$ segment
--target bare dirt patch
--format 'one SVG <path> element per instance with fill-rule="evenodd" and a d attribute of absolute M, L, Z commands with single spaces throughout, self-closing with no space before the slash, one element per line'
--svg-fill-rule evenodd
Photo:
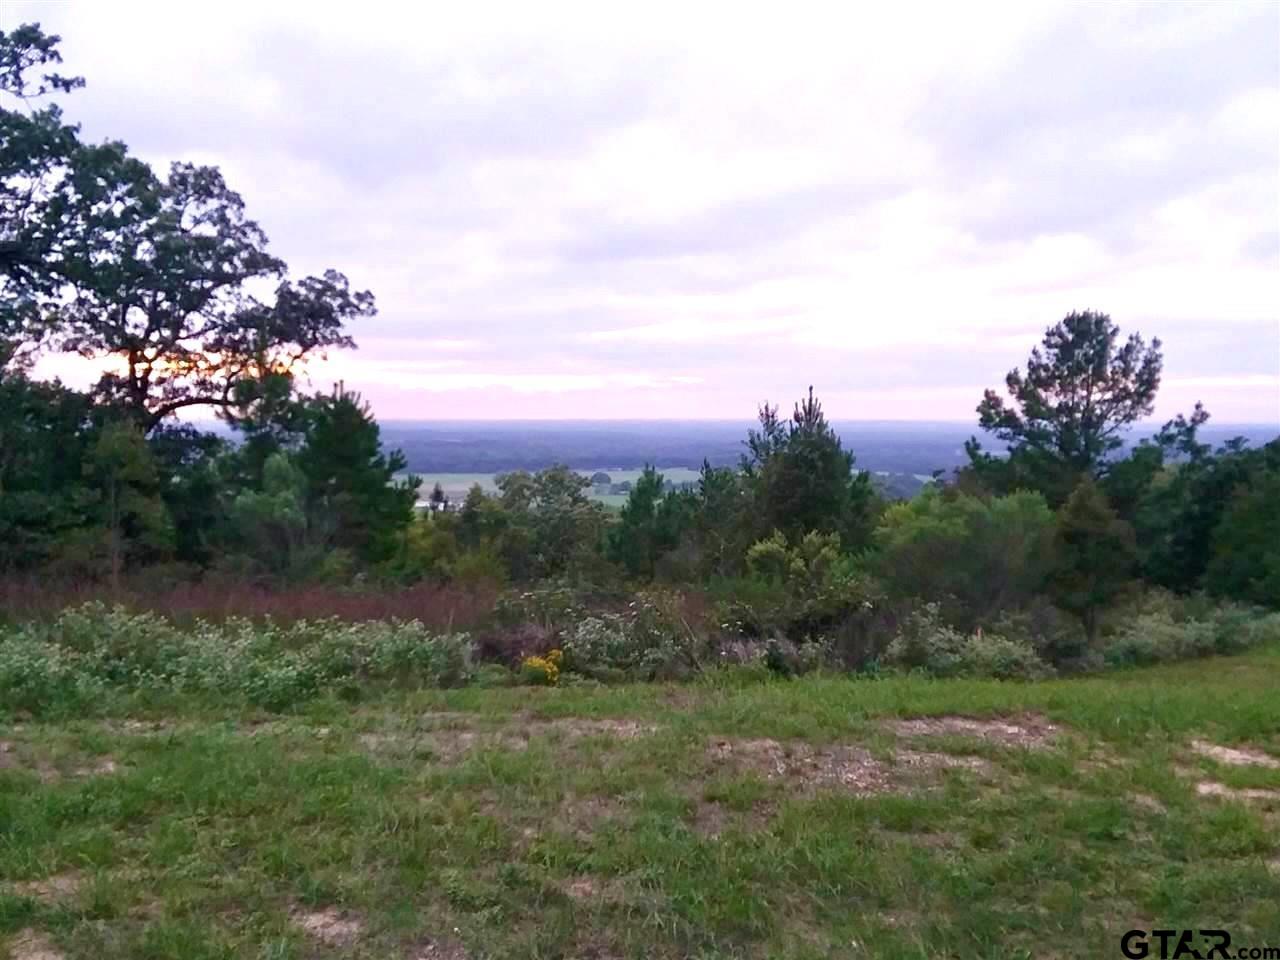
<path fill-rule="evenodd" d="M 291 918 L 298 927 L 311 936 L 327 945 L 336 946 L 348 945 L 358 937 L 363 929 L 363 923 L 358 919 L 335 907 L 330 907 L 320 911 L 309 911 L 297 910 L 292 913 Z"/>
<path fill-rule="evenodd" d="M 358 738 L 359 743 L 371 752 L 396 754 L 427 753 L 446 763 L 455 761 L 472 750 L 487 749 L 497 749 L 520 751 L 528 748 L 528 738 L 496 731 L 483 731 L 463 729 L 441 729 L 430 731 L 374 732 L 361 734 Z"/>
<path fill-rule="evenodd" d="M 1203 740 L 1194 740 L 1191 744 L 1192 750 L 1198 754 L 1223 764 L 1237 766 L 1256 766 L 1280 770 L 1280 760 L 1255 748 L 1243 747 L 1234 748 L 1210 743 Z"/>
<path fill-rule="evenodd" d="M 1214 781 L 1201 781 L 1196 783 L 1195 789 L 1198 796 L 1218 797 L 1243 800 L 1274 801 L 1280 802 L 1280 790 L 1274 790 L 1259 788 L 1236 788 Z"/>
<path fill-rule="evenodd" d="M 117 761 L 110 757 L 97 758 L 93 763 L 74 768 L 73 775 L 77 777 L 87 777 L 111 775 L 117 773 L 121 768 Z"/>
<path fill-rule="evenodd" d="M 573 879 L 564 885 L 564 891 L 566 895 L 575 900 L 582 901 L 596 900 L 600 897 L 601 889 L 600 879 L 589 876 L 580 876 Z"/>
<path fill-rule="evenodd" d="M 559 736 L 571 740 L 595 737 L 629 740 L 649 735 L 657 730 L 657 726 L 629 720 L 569 718 L 552 720 L 525 720 L 517 727 L 486 728 L 468 725 L 469 714 L 426 714 L 428 729 L 399 729 L 367 732 L 359 735 L 358 741 L 369 751 L 391 753 L 428 752 L 444 762 L 453 762 L 472 751 L 482 749 L 498 749 L 518 752 L 528 749 L 531 743 L 543 738 Z"/>
<path fill-rule="evenodd" d="M 1161 801 L 1150 795 L 1142 793 L 1135 793 L 1130 796 L 1131 802 L 1136 806 L 1146 811 L 1162 815 L 1167 813 L 1167 808 Z"/>
<path fill-rule="evenodd" d="M 0 740 L 0 769 L 23 770 L 35 775 L 42 783 L 54 783 L 66 776 L 81 778 L 113 774 L 119 771 L 120 765 L 112 757 L 83 758 L 81 763 L 65 772 L 45 757 L 38 756 L 29 744 L 23 744 Z"/>
<path fill-rule="evenodd" d="M 964 736 L 1002 745 L 1034 749 L 1046 748 L 1060 733 L 1062 728 L 1037 715 L 1027 714 L 1016 717 L 983 719 L 959 716 L 922 717 L 896 720 L 889 724 L 891 731 L 902 737 Z"/>
<path fill-rule="evenodd" d="M 10 741 L 0 741 L 0 769 L 13 770 L 22 770 L 36 775 L 42 783 L 50 783 L 60 778 L 59 772 L 48 762 L 32 756 L 24 746 Z"/>
<path fill-rule="evenodd" d="M 910 910 L 902 910 L 900 911 L 889 911 L 881 913 L 879 917 L 881 923 L 890 928 L 895 929 L 911 928 L 917 926 L 921 923 L 921 916 L 918 912 Z"/>
<path fill-rule="evenodd" d="M 468 960 L 469 955 L 465 949 L 458 943 L 446 940 L 432 940 L 417 947 L 415 951 L 410 955 L 414 960 Z"/>
<path fill-rule="evenodd" d="M 533 724 L 532 732 L 535 736 L 541 731 L 560 731 L 571 737 L 603 736 L 626 740 L 633 739 L 654 733 L 658 729 L 657 725 L 640 723 L 632 720 L 601 718 L 597 719 L 568 718 Z"/>
<path fill-rule="evenodd" d="M 11 888 L 16 894 L 49 903 L 54 903 L 74 896 L 83 884 L 84 880 L 83 874 L 77 871 L 66 871 L 43 879 L 27 881 L 12 884 Z"/>
<path fill-rule="evenodd" d="M 21 931 L 8 943 L 8 949 L 12 960 L 64 960 L 65 955 L 56 949 L 46 936 L 34 930 L 29 928 Z"/>
<path fill-rule="evenodd" d="M 582 839 L 589 839 L 598 827 L 612 820 L 621 818 L 625 805 L 616 798 L 596 795 L 583 796 L 575 794 L 567 794 L 560 804 L 560 822 L 569 825 L 576 836 Z"/>
<path fill-rule="evenodd" d="M 962 768 L 977 771 L 988 771 L 991 765 L 983 759 L 907 750 L 895 752 L 893 762 L 881 761 L 864 748 L 842 745 L 817 747 L 803 742 L 782 743 L 771 739 L 715 739 L 707 751 L 714 762 L 756 772 L 767 779 L 784 781 L 802 786 L 836 786 L 859 794 L 874 794 L 902 788 L 907 780 L 920 780 L 920 775 L 947 768 Z"/>

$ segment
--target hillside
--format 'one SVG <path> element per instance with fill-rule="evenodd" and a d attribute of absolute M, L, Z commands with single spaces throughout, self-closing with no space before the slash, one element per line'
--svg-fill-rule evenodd
<path fill-rule="evenodd" d="M 486 689 L 382 694 L 355 705 L 327 698 L 288 718 L 179 699 L 7 727 L 0 742 L 0 796 L 5 842 L 0 849 L 0 926 L 18 960 L 69 958 L 343 957 L 465 960 L 484 957 L 707 958 L 1110 957 L 1130 929 L 1210 927 L 1230 932 L 1233 947 L 1280 946 L 1280 716 L 1275 697 L 1280 648 L 1272 645 L 1241 657 L 1037 684 L 825 677 L 772 682 L 751 671 L 721 672 L 693 685 Z"/>

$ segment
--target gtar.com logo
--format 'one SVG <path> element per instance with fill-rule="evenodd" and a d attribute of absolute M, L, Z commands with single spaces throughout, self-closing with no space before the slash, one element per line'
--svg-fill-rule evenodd
<path fill-rule="evenodd" d="M 1130 960 L 1280 960 L 1280 947 L 1255 947 L 1231 949 L 1231 936 L 1227 931 L 1206 929 L 1196 930 L 1154 929 L 1150 931 L 1136 929 L 1126 932 L 1121 939 L 1121 953 Z"/>

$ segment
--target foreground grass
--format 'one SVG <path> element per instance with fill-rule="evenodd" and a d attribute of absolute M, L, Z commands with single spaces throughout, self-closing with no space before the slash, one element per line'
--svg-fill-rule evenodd
<path fill-rule="evenodd" d="M 1119 957 L 1119 935 L 1132 927 L 1221 928 L 1241 946 L 1280 943 L 1280 646 L 1245 655 L 1100 677 L 1039 683 L 823 678 L 770 682 L 724 672 L 695 685 L 508 689 L 389 694 L 359 705 L 324 699 L 287 718 L 231 711 L 206 701 L 124 702 L 92 718 L 20 723 L 0 730 L 0 940 L 16 958 L 222 958 L 739 957 Z M 1004 725 L 900 724 L 899 717 L 1004 718 Z M 1211 756 L 1207 743 L 1236 746 L 1249 754 Z"/>

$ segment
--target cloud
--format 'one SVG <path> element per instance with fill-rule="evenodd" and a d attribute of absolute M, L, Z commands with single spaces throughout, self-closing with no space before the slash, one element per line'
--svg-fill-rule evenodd
<path fill-rule="evenodd" d="M 1046 327 L 1072 309 L 1095 308 L 1166 343 L 1166 382 L 1158 417 L 1202 398 L 1219 419 L 1276 418 L 1280 362 L 1280 43 L 1280 10 L 1273 3 L 1114 5 L 996 3 L 982 9 L 801 4 L 789 7 L 659 3 L 626 9 L 581 3 L 421 5 L 89 3 L 5 3 L 4 23 L 36 18 L 63 35 L 67 67 L 90 82 L 65 105 L 90 138 L 120 137 L 153 163 L 185 158 L 218 163 L 296 272 L 335 266 L 377 294 L 381 314 L 353 330 L 361 349 L 316 369 L 364 390 L 382 416 L 749 416 L 764 398 L 786 405 L 813 382 L 835 417 L 968 419 L 981 389 L 1021 362 Z"/>

